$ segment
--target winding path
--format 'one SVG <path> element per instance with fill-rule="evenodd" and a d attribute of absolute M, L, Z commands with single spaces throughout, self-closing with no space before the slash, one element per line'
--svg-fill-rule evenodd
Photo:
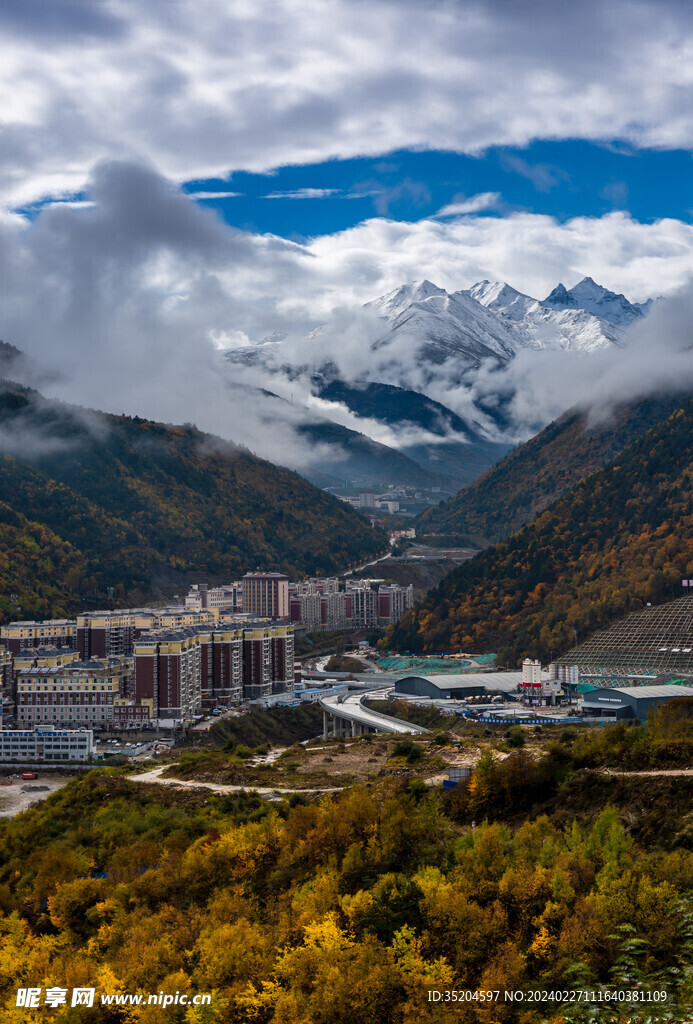
<path fill-rule="evenodd" d="M 636 776 L 652 777 L 655 776 L 693 776 L 693 768 L 687 769 L 663 769 L 622 771 L 618 771 L 608 768 L 603 768 L 600 773 L 609 776 L 627 777 Z"/>
<path fill-rule="evenodd" d="M 261 796 L 270 797 L 282 796 L 284 794 L 310 794 L 339 792 L 345 787 L 323 787 L 303 789 L 276 787 L 262 787 L 250 785 L 243 785 L 221 784 L 196 780 L 184 780 L 173 778 L 162 778 L 161 774 L 172 766 L 164 765 L 150 770 L 146 772 L 128 777 L 130 781 L 148 784 L 156 784 L 181 788 L 188 788 L 197 789 L 204 788 L 216 793 L 230 793 L 246 791 L 252 791 L 257 793 Z"/>

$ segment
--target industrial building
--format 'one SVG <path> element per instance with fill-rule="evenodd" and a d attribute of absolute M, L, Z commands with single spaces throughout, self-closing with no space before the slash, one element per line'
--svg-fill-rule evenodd
<path fill-rule="evenodd" d="M 693 674 L 693 597 L 687 596 L 663 605 L 648 608 L 628 616 L 594 635 L 559 659 L 556 666 L 576 666 L 581 681 L 591 682 L 595 685 L 619 685 L 653 684 L 660 672 L 669 671 L 684 674 Z"/>
<path fill-rule="evenodd" d="M 582 702 L 580 710 L 583 716 L 612 720 L 637 719 L 642 720 L 646 719 L 649 711 L 664 702 L 681 697 L 693 697 L 693 686 L 670 684 L 668 685 L 620 687 L 605 687 L 596 689 L 586 694 Z"/>
<path fill-rule="evenodd" d="M 55 729 L 50 726 L 42 726 L 32 730 L 21 729 L 0 731 L 0 761 L 25 762 L 87 761 L 94 751 L 92 730 L 71 730 Z"/>
<path fill-rule="evenodd" d="M 517 690 L 522 682 L 522 672 L 516 672 L 445 674 L 433 676 L 406 676 L 394 682 L 395 695 L 426 697 L 434 699 L 455 699 L 460 700 L 470 697 L 496 693 L 509 693 Z"/>

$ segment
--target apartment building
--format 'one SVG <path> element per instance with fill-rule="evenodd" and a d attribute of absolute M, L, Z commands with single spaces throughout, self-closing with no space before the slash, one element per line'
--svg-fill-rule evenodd
<path fill-rule="evenodd" d="M 18 673 L 16 679 L 16 721 L 20 728 L 48 725 L 65 728 L 84 727 L 92 729 L 114 727 L 114 703 L 122 694 L 126 667 L 121 659 L 90 659 L 52 668 L 28 668 Z"/>
<path fill-rule="evenodd" d="M 121 696 L 114 700 L 113 716 L 114 728 L 118 730 L 129 729 L 139 729 L 149 726 L 151 719 L 151 704 L 143 702 L 138 702 L 135 698 Z"/>
<path fill-rule="evenodd" d="M 59 648 L 51 646 L 49 647 L 27 648 L 13 657 L 14 667 L 15 672 L 19 672 L 25 669 L 38 668 L 57 668 L 79 660 L 78 650 L 67 648 Z"/>
<path fill-rule="evenodd" d="M 322 625 L 322 595 L 317 592 L 312 593 L 299 593 L 291 594 L 289 599 L 290 621 L 312 629 L 319 629 Z"/>
<path fill-rule="evenodd" d="M 295 582 L 289 584 L 290 593 L 297 594 L 312 594 L 317 593 L 321 594 L 338 593 L 340 588 L 338 578 L 323 578 L 315 577 Z"/>
<path fill-rule="evenodd" d="M 14 622 L 0 627 L 0 645 L 6 648 L 14 655 L 28 648 L 48 646 L 71 648 L 76 648 L 76 620 L 48 620 L 46 621 L 28 621 Z"/>
<path fill-rule="evenodd" d="M 263 618 L 274 620 L 289 620 L 289 582 L 288 577 L 280 573 L 250 572 L 243 577 L 243 596 L 242 600 L 244 612 Z"/>
<path fill-rule="evenodd" d="M 345 592 L 334 591 L 321 594 L 321 628 L 330 630 L 346 628 L 351 625 L 351 619 L 348 610 L 347 596 Z"/>
<path fill-rule="evenodd" d="M 215 704 L 221 702 L 225 704 L 239 702 L 243 696 L 243 629 L 239 628 L 218 629 L 214 631 L 212 639 L 212 696 Z"/>
<path fill-rule="evenodd" d="M 137 633 L 136 620 L 137 610 L 127 610 L 125 611 L 99 611 L 83 613 L 77 616 L 77 650 L 81 659 L 104 658 L 112 655 L 131 654 Z"/>
<path fill-rule="evenodd" d="M 237 581 L 230 584 L 210 588 L 206 583 L 192 585 L 185 599 L 185 608 L 200 611 L 210 609 L 218 609 L 220 613 L 235 614 L 243 612 L 243 581 Z"/>
<path fill-rule="evenodd" d="M 11 693 L 12 689 L 15 667 L 14 669 L 13 657 L 10 651 L 4 647 L 0 647 L 0 692 L 7 694 Z"/>
<path fill-rule="evenodd" d="M 381 627 L 397 622 L 404 612 L 414 605 L 413 585 L 404 587 L 396 585 L 378 587 L 378 622 Z"/>
<path fill-rule="evenodd" d="M 377 592 L 372 589 L 368 581 L 356 580 L 347 582 L 347 610 L 352 626 L 357 628 L 374 627 L 378 625 L 378 613 Z"/>
<path fill-rule="evenodd" d="M 244 697 L 251 700 L 268 696 L 273 693 L 282 693 L 294 680 L 294 643 L 293 628 L 289 626 L 267 627 L 259 626 L 255 628 L 244 628 L 243 633 L 243 687 Z"/>
<path fill-rule="evenodd" d="M 211 695 L 212 661 L 212 631 L 189 627 L 184 629 L 155 631 L 137 638 L 134 647 L 135 679 L 135 697 L 138 702 L 149 704 L 153 718 L 178 720 L 191 718 L 202 711 L 203 698 L 207 701 Z"/>
<path fill-rule="evenodd" d="M 346 628 L 350 623 L 347 617 L 347 604 L 344 592 L 339 590 L 339 581 L 335 578 L 313 578 L 289 584 L 289 617 L 291 622 L 313 630 Z"/>
<path fill-rule="evenodd" d="M 170 606 L 160 609 L 132 609 L 89 612 L 77 616 L 77 648 L 81 658 L 129 654 L 133 652 L 135 641 L 144 634 L 156 629 L 175 630 L 214 625 L 219 619 L 219 610 L 209 608 L 200 610 L 178 606 Z"/>

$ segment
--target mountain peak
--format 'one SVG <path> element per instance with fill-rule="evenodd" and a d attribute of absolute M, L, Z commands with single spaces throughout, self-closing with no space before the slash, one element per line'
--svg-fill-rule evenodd
<path fill-rule="evenodd" d="M 555 309 L 583 309 L 617 326 L 624 327 L 643 316 L 649 304 L 635 304 L 628 301 L 623 294 L 610 291 L 597 283 L 587 275 L 569 290 L 560 283 L 542 303 Z"/>
<path fill-rule="evenodd" d="M 505 282 L 483 280 L 471 286 L 466 293 L 478 302 L 487 307 L 492 308 L 499 306 L 505 306 L 513 302 L 519 297 L 524 298 L 529 298 Z"/>
<path fill-rule="evenodd" d="M 426 279 L 406 283 L 405 284 L 366 304 L 366 308 L 374 309 L 382 316 L 395 316 L 414 303 L 421 302 L 434 296 L 446 296 L 446 291 Z"/>
<path fill-rule="evenodd" d="M 565 287 L 562 283 L 559 283 L 543 301 L 543 304 L 559 308 L 573 307 L 577 304 L 571 293 Z"/>

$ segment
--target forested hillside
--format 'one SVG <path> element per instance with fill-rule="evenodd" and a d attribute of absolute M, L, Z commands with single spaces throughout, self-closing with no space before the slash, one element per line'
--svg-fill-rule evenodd
<path fill-rule="evenodd" d="M 348 506 L 307 483 L 300 475 L 260 459 L 246 450 L 187 426 L 170 426 L 138 418 L 106 415 L 46 400 L 35 391 L 4 382 L 0 394 L 0 525 L 4 542 L 0 570 L 0 616 L 7 618 L 59 615 L 85 605 L 141 600 L 184 586 L 191 575 L 207 577 L 211 582 L 227 580 L 258 565 L 291 573 L 329 573 L 384 550 L 388 541 Z"/>
<path fill-rule="evenodd" d="M 97 1008 L 83 1015 L 64 1006 L 48 1014 L 60 1023 L 93 1020 L 139 1024 L 514 1024 L 652 1021 L 653 1002 L 603 1005 L 614 990 L 666 991 L 666 1021 L 689 1023 L 693 987 L 691 779 L 620 778 L 577 768 L 652 743 L 670 751 L 691 746 L 686 707 L 674 719 L 656 724 L 656 735 L 623 724 L 551 741 L 548 751 L 516 751 L 503 760 L 488 746 L 468 783 L 447 794 L 411 775 L 355 787 L 307 804 L 297 795 L 270 805 L 253 793 L 222 794 L 142 785 L 108 771 L 93 771 L 18 818 L 0 823 L 0 1004 L 7 1024 L 48 1019 L 43 1007 L 29 1016 L 15 1005 L 18 986 L 95 987 Z M 198 1009 L 178 1006 L 102 1007 L 102 994 L 211 993 L 211 1005 Z M 594 1003 L 536 997 L 536 992 L 591 990 Z M 431 1001 L 429 990 L 469 991 L 459 1002 Z M 523 992 L 523 999 L 507 999 L 504 992 Z"/>
<path fill-rule="evenodd" d="M 579 639 L 642 606 L 679 596 L 681 577 L 693 576 L 693 404 L 691 400 L 602 469 L 589 476 L 527 526 L 453 571 L 391 630 L 387 641 L 398 650 L 433 652 L 442 650 L 499 651 L 501 664 L 514 664 L 525 654 L 547 660 L 564 652 Z"/>
<path fill-rule="evenodd" d="M 648 398 L 623 406 L 603 420 L 592 422 L 586 413 L 576 410 L 569 411 L 534 437 L 508 454 L 472 484 L 452 498 L 425 512 L 418 519 L 416 526 L 418 534 L 468 534 L 480 536 L 492 543 L 506 537 L 526 524 L 585 476 L 599 468 L 664 419 L 685 402 L 686 396 Z"/>

